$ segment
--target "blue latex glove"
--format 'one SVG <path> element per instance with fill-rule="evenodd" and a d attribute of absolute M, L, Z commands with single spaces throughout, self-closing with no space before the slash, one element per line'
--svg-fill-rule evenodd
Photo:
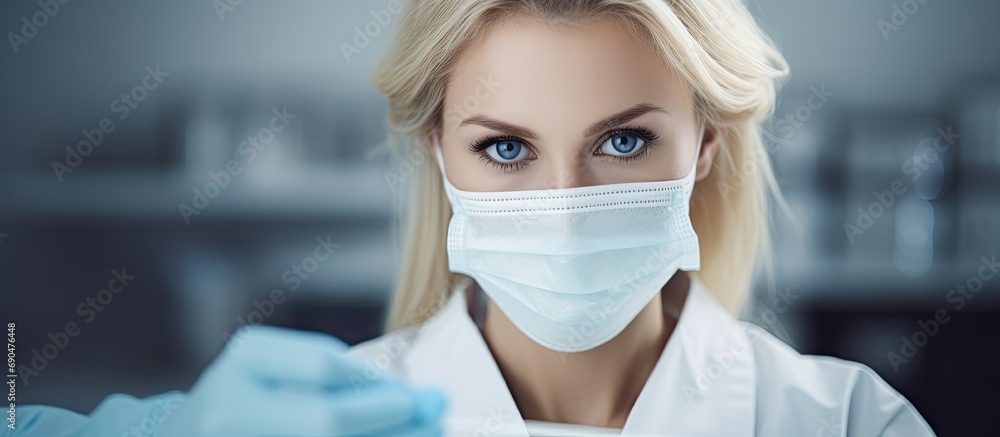
<path fill-rule="evenodd" d="M 41 406 L 19 406 L 18 430 L 0 429 L 0 436 L 59 437 L 151 436 L 156 437 L 240 437 L 377 436 L 421 437 L 441 435 L 440 418 L 445 406 L 444 396 L 436 390 L 414 390 L 400 381 L 386 378 L 370 379 L 364 372 L 364 363 L 347 354 L 348 346 L 328 335 L 262 326 L 240 330 L 221 354 L 203 373 L 189 393 L 172 392 L 144 399 L 121 394 L 110 395 L 88 416 L 55 407 Z"/>
<path fill-rule="evenodd" d="M 441 435 L 440 418 L 445 406 L 444 396 L 436 390 L 415 390 L 396 380 L 387 379 L 371 380 L 364 374 L 364 363 L 347 354 L 348 346 L 333 337 L 321 334 L 263 326 L 242 329 L 217 359 L 203 373 L 190 392 L 187 400 L 159 426 L 155 437 L 276 436 L 295 437 L 318 436 L 397 436 L 416 437 Z"/>

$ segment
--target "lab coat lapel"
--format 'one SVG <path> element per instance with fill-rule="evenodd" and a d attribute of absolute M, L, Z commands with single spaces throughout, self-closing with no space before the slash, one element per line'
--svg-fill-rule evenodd
<path fill-rule="evenodd" d="M 756 373 L 750 339 L 743 325 L 734 318 L 717 302 L 700 281 L 692 277 L 690 290 L 676 327 L 630 414 L 623 429 L 622 436 L 701 436 L 706 435 L 751 436 L 755 433 Z"/>
<path fill-rule="evenodd" d="M 523 420 L 503 378 L 487 346 L 474 322 L 468 314 L 464 289 L 471 281 L 462 281 L 455 287 L 452 296 L 438 313 L 419 330 L 407 358 L 406 367 L 409 379 L 419 385 L 424 384 L 437 386 L 449 394 L 449 408 L 444 421 L 445 429 L 454 432 L 447 435 L 466 436 L 478 435 L 521 437 L 528 436 Z"/>
<path fill-rule="evenodd" d="M 753 436 L 755 425 L 756 372 L 747 328 L 736 320 L 717 302 L 700 281 L 692 277 L 691 287 L 676 327 L 627 419 L 622 431 L 622 437 L 657 436 L 701 436 L 706 435 Z M 461 430 L 455 435 L 528 436 L 527 429 L 505 382 L 482 336 L 468 312 L 464 289 L 470 282 L 459 282 L 445 307 L 419 330 L 406 357 L 406 372 L 413 383 L 437 386 L 450 394 L 450 407 L 445 419 L 446 430 Z"/>

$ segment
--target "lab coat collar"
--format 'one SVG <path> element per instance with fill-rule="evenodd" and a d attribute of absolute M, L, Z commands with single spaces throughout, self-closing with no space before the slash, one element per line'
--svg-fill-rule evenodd
<path fill-rule="evenodd" d="M 756 375 L 749 332 L 723 308 L 700 282 L 692 276 L 691 287 L 675 328 L 626 421 L 621 436 L 675 436 L 708 435 L 749 436 L 754 435 L 755 421 Z M 473 284 L 471 279 L 463 277 L 456 285 L 451 298 L 439 312 L 419 329 L 406 357 L 406 371 L 411 382 L 437 386 L 450 395 L 450 408 L 445 420 L 446 429 L 462 429 L 457 435 L 528 436 L 525 425 L 500 371 L 468 310 L 464 289 Z"/>

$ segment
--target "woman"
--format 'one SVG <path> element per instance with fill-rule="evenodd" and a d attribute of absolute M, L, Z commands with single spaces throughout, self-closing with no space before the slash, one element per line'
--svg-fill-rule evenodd
<path fill-rule="evenodd" d="M 21 413 L 22 432 L 44 435 L 121 435 L 134 428 L 159 436 L 435 435 L 443 430 L 450 435 L 673 435 L 933 435 L 932 431 L 911 405 L 866 366 L 837 359 L 802 356 L 761 330 L 734 318 L 742 310 L 757 263 L 767 264 L 768 193 L 780 201 L 757 126 L 773 111 L 776 86 L 788 74 L 785 61 L 738 0 L 421 0 L 410 2 L 393 47 L 376 74 L 376 86 L 390 99 L 390 143 L 396 156 L 419 163 L 410 205 L 405 257 L 386 335 L 348 351 L 342 343 L 322 335 L 262 327 L 245 329 L 190 390 L 141 400 L 119 394 L 108 399 L 89 416 L 36 406 Z"/>

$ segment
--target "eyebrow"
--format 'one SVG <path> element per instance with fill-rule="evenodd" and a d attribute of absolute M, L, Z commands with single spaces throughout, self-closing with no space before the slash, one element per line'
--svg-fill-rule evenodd
<path fill-rule="evenodd" d="M 664 109 L 656 105 L 645 103 L 640 103 L 596 123 L 587 128 L 583 134 L 584 138 L 595 135 L 603 131 L 628 122 L 640 116 L 650 112 L 658 112 L 669 113 Z M 535 140 L 538 136 L 529 129 L 491 118 L 481 114 L 477 114 L 463 120 L 460 125 L 478 125 L 501 132 L 506 135 Z"/>

